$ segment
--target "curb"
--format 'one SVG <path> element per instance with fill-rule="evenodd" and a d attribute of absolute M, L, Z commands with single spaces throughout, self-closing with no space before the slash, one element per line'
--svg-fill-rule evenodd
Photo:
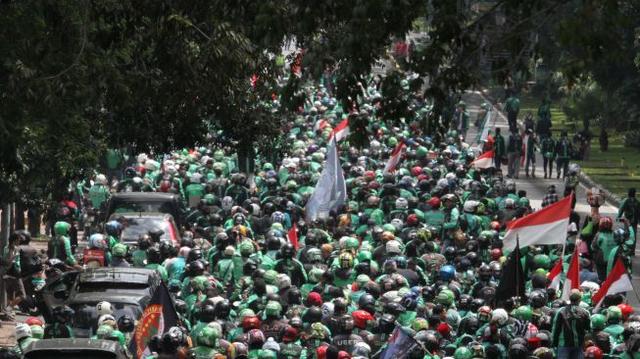
<path fill-rule="evenodd" d="M 599 188 L 604 194 L 605 200 L 616 207 L 620 207 L 622 199 L 592 179 L 586 174 L 581 170 L 578 176 L 579 183 L 583 186 L 588 189 L 595 187 Z M 503 114 L 501 109 L 497 108 L 497 100 L 491 96 L 483 92 L 485 91 L 480 91 L 481 96 L 490 102 L 495 110 Z M 522 121 L 518 120 L 519 124 Z"/>

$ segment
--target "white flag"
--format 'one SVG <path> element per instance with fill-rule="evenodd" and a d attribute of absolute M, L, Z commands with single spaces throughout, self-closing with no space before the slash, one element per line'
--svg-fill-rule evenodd
<path fill-rule="evenodd" d="M 305 208 L 306 214 L 306 220 L 309 222 L 319 218 L 326 218 L 331 210 L 335 209 L 345 203 L 346 199 L 346 184 L 338 155 L 336 142 L 334 137 L 327 148 L 327 157 L 325 165 L 311 197 L 307 203 Z"/>

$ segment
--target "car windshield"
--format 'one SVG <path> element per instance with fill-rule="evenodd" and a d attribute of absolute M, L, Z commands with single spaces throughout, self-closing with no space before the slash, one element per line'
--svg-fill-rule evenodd
<path fill-rule="evenodd" d="M 146 283 L 140 283 L 118 282 L 81 282 L 78 286 L 77 292 L 82 293 L 117 293 L 125 291 L 127 292 L 132 291 L 141 291 L 145 290 L 150 286 Z"/>
<path fill-rule="evenodd" d="M 29 353 L 24 356 L 25 359 L 48 359 L 59 358 L 62 354 L 65 359 L 84 359 L 88 358 L 97 359 L 112 359 L 117 358 L 117 354 L 101 350 L 81 349 L 66 350 L 62 349 L 52 349 L 50 350 L 41 350 Z"/>
<path fill-rule="evenodd" d="M 141 212 L 156 212 L 160 213 L 173 214 L 173 205 L 169 202 L 161 202 L 156 202 L 123 202 L 115 203 L 113 209 L 113 213 Z"/>
<path fill-rule="evenodd" d="M 86 329 L 92 328 L 94 330 L 97 328 L 98 317 L 95 306 L 96 306 L 97 302 L 95 303 L 73 303 L 69 306 L 75 311 L 74 327 Z M 126 315 L 135 320 L 139 319 L 142 313 L 140 306 L 136 304 L 110 302 L 113 310 L 113 315 L 116 319 L 116 320 L 125 315 Z"/>
<path fill-rule="evenodd" d="M 156 229 L 160 229 L 164 232 L 160 240 L 171 240 L 171 235 L 172 229 L 170 229 L 170 221 L 163 218 L 133 217 L 127 217 L 127 225 L 121 235 L 121 239 L 125 241 L 137 241 L 141 235 L 146 234 L 150 231 Z"/>

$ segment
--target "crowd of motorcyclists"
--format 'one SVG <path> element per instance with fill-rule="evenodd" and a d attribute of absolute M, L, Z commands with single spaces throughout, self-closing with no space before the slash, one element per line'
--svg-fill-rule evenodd
<path fill-rule="evenodd" d="M 591 298 L 617 258 L 634 256 L 637 212 L 621 213 L 622 226 L 615 228 L 614 219 L 598 214 L 599 203 L 590 203 L 595 210 L 584 219 L 573 212 L 564 251 L 562 246 L 535 246 L 522 249 L 527 293 L 496 306 L 495 295 L 508 251 L 503 251 L 501 238 L 507 222 L 534 212 L 526 193 L 517 189 L 523 134 L 510 113 L 510 140 L 495 132 L 492 147 L 496 154 L 495 168 L 477 170 L 472 164 L 478 154 L 453 126 L 438 143 L 422 133 L 419 124 L 428 104 L 417 94 L 410 95 L 413 117 L 389 124 L 380 117 L 381 95 L 375 85 L 365 86 L 357 110 L 344 108 L 320 85 L 286 134 L 292 148 L 275 164 L 259 158 L 255 173 L 240 173 L 233 150 L 205 145 L 161 155 L 141 154 L 118 175 L 117 171 L 91 176 L 76 187 L 90 209 L 99 211 L 114 191 L 153 191 L 180 194 L 185 208 L 180 246 L 162 240 L 159 230 L 142 235 L 133 249 L 119 241 L 127 221 L 115 218 L 96 231 L 85 225 L 88 249 L 104 251 L 105 266 L 151 268 L 159 272 L 174 301 L 181 323 L 149 341 L 150 357 L 166 358 L 333 359 L 378 358 L 384 352 L 396 327 L 401 327 L 418 343 L 404 357 L 426 359 L 450 357 L 457 359 L 486 358 L 640 358 L 640 319 L 622 294 L 611 296 L 597 310 Z M 29 245 L 30 236 L 26 231 L 15 232 L 4 255 L 12 260 L 12 272 L 23 281 L 27 295 L 19 305 L 27 311 L 38 312 L 32 295 L 45 285 L 52 268 L 82 270 L 75 224 L 81 211 L 71 195 L 61 201 L 48 249 L 48 262 L 37 260 Z M 367 118 L 368 147 L 353 148 L 345 138 L 337 144 L 348 191 L 347 201 L 325 218 L 306 220 L 305 206 L 322 171 L 332 130 L 344 118 Z M 36 315 L 16 325 L 17 354 L 40 338 L 73 337 L 73 309 L 63 306 L 53 309 L 44 322 Z M 553 177 L 552 162 L 557 161 L 557 177 L 566 177 L 566 189 L 558 196 L 554 185 L 542 206 L 550 205 L 575 190 L 577 170 L 569 167 L 567 134 L 563 133 L 557 143 L 550 136 L 541 140 L 545 177 Z M 115 340 L 127 348 L 138 318 L 114 317 L 110 302 L 98 303 L 95 339 Z M 569 302 L 562 301 L 547 276 L 557 260 L 568 263 L 575 247 L 581 248 L 581 289 L 572 291 Z M 383 172 L 391 153 L 401 141 L 407 147 L 395 171 Z M 500 165 L 509 156 L 509 171 L 503 176 Z M 508 111 L 518 106 L 512 99 Z"/>

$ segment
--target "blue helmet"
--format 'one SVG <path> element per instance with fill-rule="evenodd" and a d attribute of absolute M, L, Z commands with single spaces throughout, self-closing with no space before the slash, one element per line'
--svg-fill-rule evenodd
<path fill-rule="evenodd" d="M 456 271 L 454 266 L 450 265 L 444 265 L 440 270 L 439 275 L 441 280 L 445 281 L 449 281 L 454 279 L 456 274 Z"/>
<path fill-rule="evenodd" d="M 123 228 L 121 223 L 117 221 L 113 220 L 108 222 L 105 225 L 105 230 L 108 235 L 117 236 L 119 235 Z"/>

